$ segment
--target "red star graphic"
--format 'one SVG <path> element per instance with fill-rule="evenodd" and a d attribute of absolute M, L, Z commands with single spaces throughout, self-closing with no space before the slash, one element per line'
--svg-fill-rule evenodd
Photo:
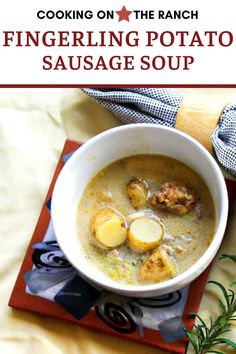
<path fill-rule="evenodd" d="M 133 11 L 128 11 L 124 5 L 120 11 L 116 11 L 117 15 L 118 13 L 119 18 L 119 22 L 123 20 L 125 20 L 129 22 L 129 17 L 132 12 Z"/>

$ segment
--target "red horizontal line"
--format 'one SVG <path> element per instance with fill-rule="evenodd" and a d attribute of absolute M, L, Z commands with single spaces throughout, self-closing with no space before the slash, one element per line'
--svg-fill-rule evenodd
<path fill-rule="evenodd" d="M 124 87 L 131 88 L 236 88 L 236 84 L 81 84 L 26 84 L 0 84 L 0 88 L 88 88 L 86 87 L 93 88 L 126 88 Z"/>

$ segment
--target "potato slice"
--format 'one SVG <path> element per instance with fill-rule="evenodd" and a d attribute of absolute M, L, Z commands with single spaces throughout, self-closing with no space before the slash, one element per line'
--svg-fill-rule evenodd
<path fill-rule="evenodd" d="M 112 218 L 118 218 L 122 224 L 123 222 L 123 218 L 112 209 L 110 208 L 104 208 L 100 210 L 99 210 L 95 216 L 93 218 L 90 225 L 92 234 L 95 235 L 100 225 L 106 221 Z"/>
<path fill-rule="evenodd" d="M 115 247 L 120 245 L 125 242 L 125 241 L 127 237 L 127 231 L 121 224 L 120 220 L 116 218 L 112 218 L 101 224 L 101 225 L 98 229 L 98 230 L 96 234 L 96 238 L 103 246 L 108 247 Z"/>
<path fill-rule="evenodd" d="M 127 235 L 127 231 L 125 227 L 123 218 L 112 209 L 104 208 L 99 211 L 94 217 L 91 222 L 91 231 L 96 240 L 104 247 L 108 248 L 112 248 L 120 245 L 126 241 Z"/>
<path fill-rule="evenodd" d="M 143 253 L 153 249 L 158 246 L 161 242 L 163 238 L 164 234 L 164 229 L 161 223 L 154 219 L 146 217 L 142 217 L 137 219 L 132 222 L 128 231 L 128 239 L 130 247 L 132 250 L 138 253 Z"/>
<path fill-rule="evenodd" d="M 146 182 L 140 178 L 138 178 L 131 180 L 126 187 L 128 196 L 132 205 L 135 209 L 140 209 L 144 207 L 145 207 L 147 201 L 148 193 L 148 186 Z"/>
<path fill-rule="evenodd" d="M 177 275 L 177 267 L 174 261 L 163 248 L 159 248 L 152 253 L 144 263 L 140 269 L 139 272 L 139 280 L 144 283 L 156 283 L 164 281 L 174 277 Z"/>

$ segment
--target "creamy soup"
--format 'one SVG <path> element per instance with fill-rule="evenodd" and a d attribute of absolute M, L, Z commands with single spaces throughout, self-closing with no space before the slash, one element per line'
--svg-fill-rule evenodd
<path fill-rule="evenodd" d="M 143 284 L 160 282 L 172 278 L 188 269 L 202 256 L 211 242 L 215 228 L 215 214 L 213 202 L 209 189 L 197 173 L 179 161 L 162 155 L 138 155 L 119 160 L 111 164 L 98 173 L 91 181 L 86 188 L 78 206 L 78 236 L 85 255 L 91 264 L 112 279 L 125 284 Z"/>

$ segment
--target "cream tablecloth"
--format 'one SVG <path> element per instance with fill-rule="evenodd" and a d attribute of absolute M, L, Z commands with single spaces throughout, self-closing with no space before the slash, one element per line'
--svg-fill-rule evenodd
<path fill-rule="evenodd" d="M 150 354 L 161 354 L 166 352 L 123 340 L 97 333 L 69 324 L 17 310 L 13 310 L 7 306 L 8 300 L 38 217 L 50 181 L 66 137 L 85 141 L 96 134 L 106 129 L 116 126 L 120 123 L 107 111 L 93 102 L 77 89 L 0 89 L 0 235 L 1 244 L 0 281 L 0 354 L 7 354 L 110 354 L 133 353 L 140 354 L 146 350 Z M 228 261 L 220 262 L 216 261 L 210 275 L 211 279 L 216 279 L 227 284 L 236 279 L 235 265 Z M 200 315 L 206 319 L 210 316 L 216 316 L 218 309 L 215 290 L 208 285 L 201 304 Z M 227 231 L 220 252 L 236 253 L 235 235 L 236 231 L 236 204 L 231 213 Z M 204 93 L 213 95 L 214 99 L 220 99 L 227 96 L 236 102 L 236 90 L 224 89 L 217 89 L 213 90 L 201 89 Z M 236 328 L 235 325 L 230 335 L 231 339 L 236 340 Z M 194 90 L 184 89 L 184 93 L 188 94 Z M 234 350 L 224 349 L 226 353 L 233 353 Z"/>

